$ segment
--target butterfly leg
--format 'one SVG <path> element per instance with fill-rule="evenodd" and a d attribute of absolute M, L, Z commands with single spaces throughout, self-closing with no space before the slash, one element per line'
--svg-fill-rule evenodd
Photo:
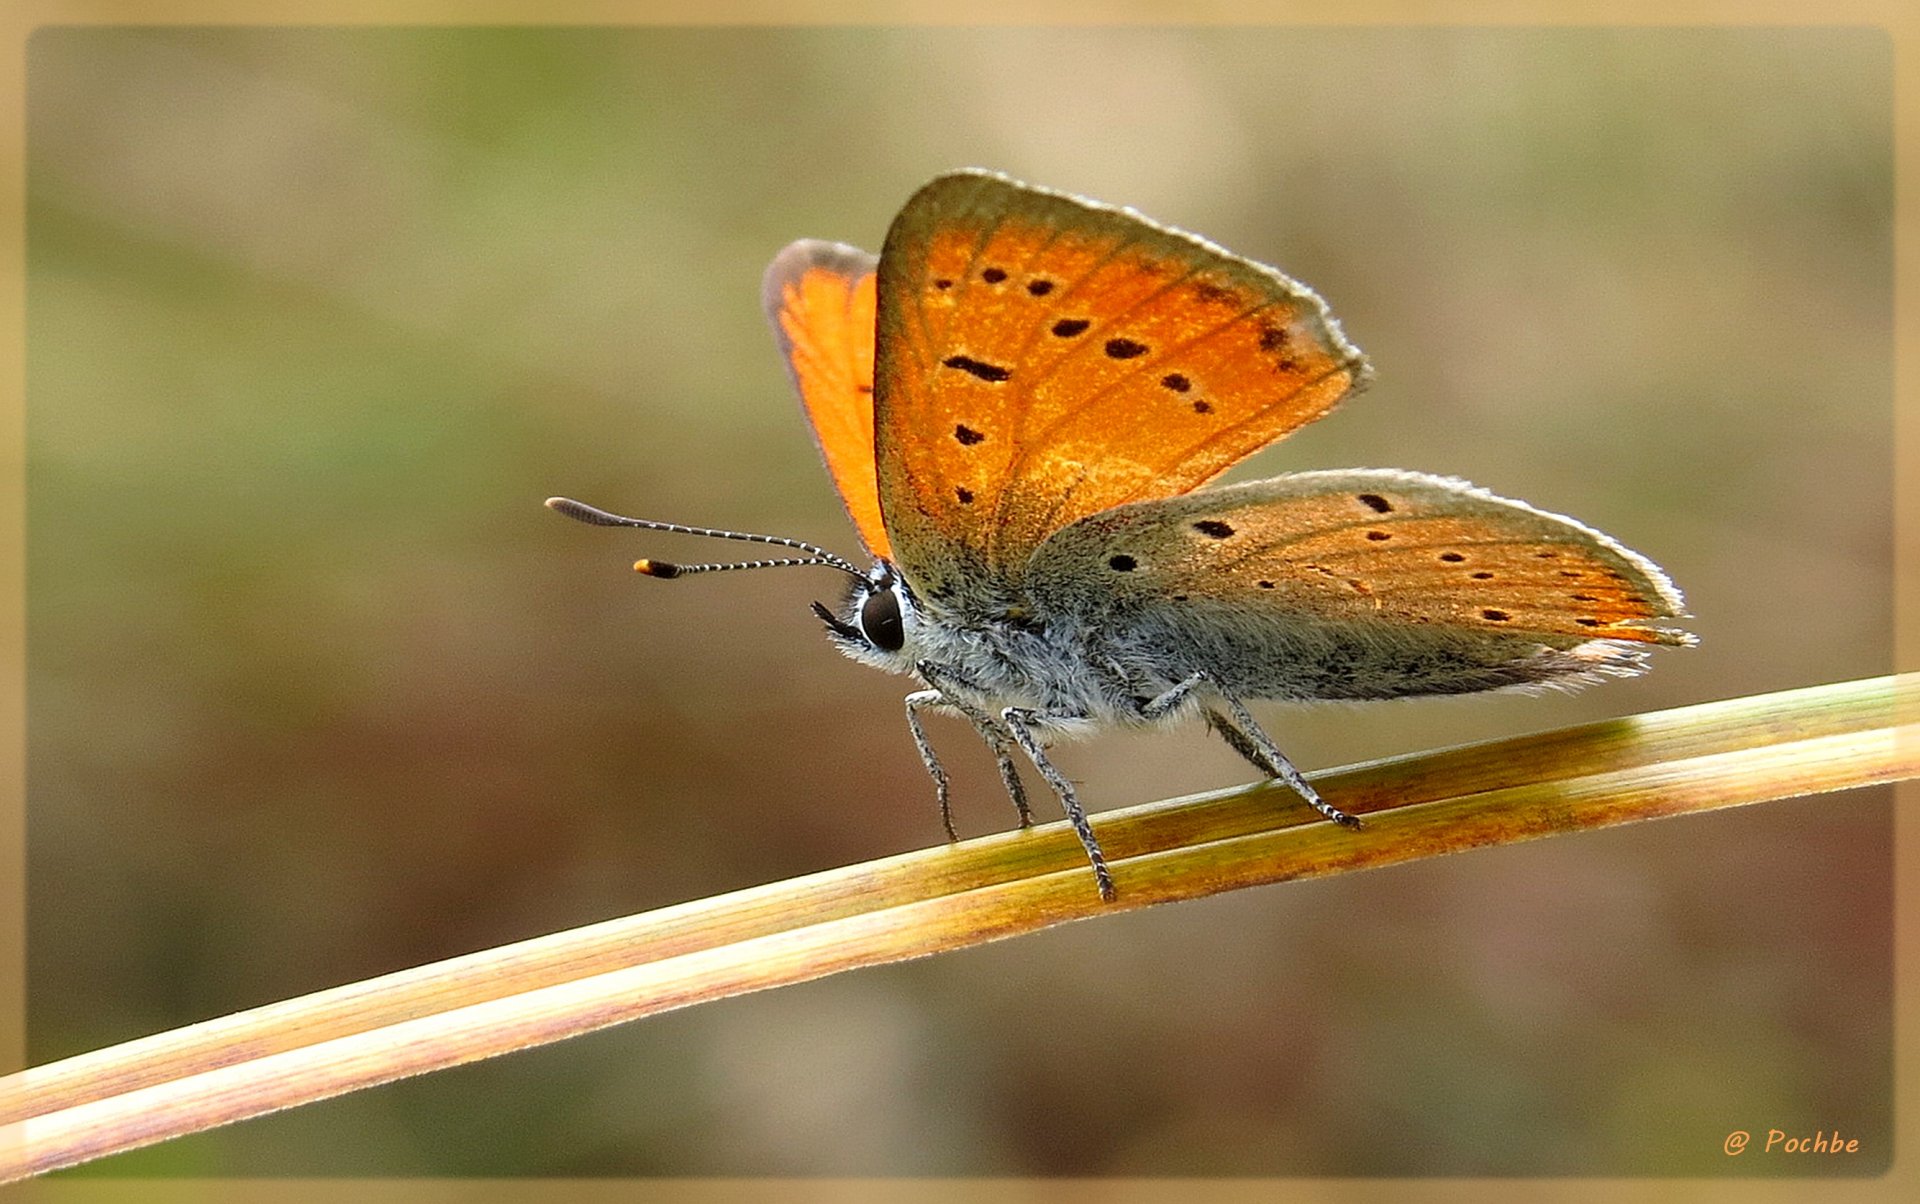
<path fill-rule="evenodd" d="M 948 701 L 938 690 L 930 689 L 911 693 L 905 697 L 907 721 L 917 750 L 936 787 L 936 797 L 943 825 L 950 841 L 959 840 L 951 814 L 949 782 L 948 776 L 929 742 L 919 716 L 920 709 L 944 705 Z"/>
<path fill-rule="evenodd" d="M 1283 777 L 1283 770 L 1263 753 L 1257 745 L 1217 711 L 1209 708 L 1204 711 L 1209 728 L 1218 734 L 1232 749 L 1269 778 Z M 1138 710 L 1143 718 L 1150 720 L 1159 719 L 1185 699 L 1201 683 L 1207 680 L 1205 674 L 1196 672 L 1158 696 L 1143 703 Z"/>
<path fill-rule="evenodd" d="M 1259 768 L 1276 770 L 1275 776 L 1281 779 L 1323 816 L 1343 826 L 1357 828 L 1363 826 L 1359 818 L 1341 811 L 1325 802 L 1259 726 L 1249 711 L 1236 699 L 1223 691 L 1215 691 L 1231 717 L 1231 722 L 1222 721 L 1214 725 L 1227 739 L 1228 743 Z M 1263 764 L 1241 748 L 1241 740 L 1250 745 L 1268 764 Z M 1226 727 L 1234 728 L 1234 736 L 1226 736 Z M 1215 713 L 1211 719 L 1221 719 Z"/>
<path fill-rule="evenodd" d="M 1112 902 L 1116 897 L 1115 887 L 1103 853 L 1071 783 L 1047 757 L 1036 734 L 1039 727 L 1039 714 L 1027 708 L 1011 707 L 1002 712 L 1002 718 L 1013 738 L 1059 797 L 1069 819 L 1087 854 L 1095 875 L 1099 892 L 1103 901 Z"/>
<path fill-rule="evenodd" d="M 1018 813 L 1019 828 L 1031 827 L 1034 821 L 1014 759 L 1007 731 L 983 712 L 976 712 L 970 707 L 962 710 L 983 740 L 994 753 L 1002 782 Z"/>
<path fill-rule="evenodd" d="M 1166 715 L 1187 698 L 1197 686 L 1208 680 L 1204 673 L 1196 672 L 1140 706 L 1139 711 L 1142 717 L 1149 720 L 1156 720 Z"/>
<path fill-rule="evenodd" d="M 1263 753 L 1227 719 L 1212 709 L 1207 709 L 1206 716 L 1208 726 L 1226 742 L 1234 751 L 1251 764 L 1265 776 L 1271 778 L 1280 776 L 1279 768 L 1267 759 Z"/>
<path fill-rule="evenodd" d="M 1017 811 L 1021 828 L 1031 827 L 1034 821 L 1012 752 L 1007 731 L 987 713 L 951 693 L 940 692 L 942 677 L 953 683 L 966 684 L 963 679 L 927 661 L 921 661 L 916 667 L 918 673 L 939 695 L 941 704 L 965 717 L 994 754 L 1002 782 Z M 922 742 L 923 760 L 931 754 L 925 751 L 924 738 L 916 729 L 916 742 Z"/>

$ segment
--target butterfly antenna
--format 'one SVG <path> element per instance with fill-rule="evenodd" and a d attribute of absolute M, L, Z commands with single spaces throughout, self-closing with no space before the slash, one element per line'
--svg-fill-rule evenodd
<path fill-rule="evenodd" d="M 546 500 L 546 506 L 566 516 L 591 525 L 628 527 L 783 546 L 806 552 L 808 556 L 747 561 L 686 564 L 643 558 L 635 563 L 635 571 L 665 580 L 696 573 L 762 568 L 815 565 L 831 567 L 863 580 L 865 575 L 852 563 L 826 549 L 795 539 L 639 519 L 613 514 L 569 498 L 554 497 Z"/>

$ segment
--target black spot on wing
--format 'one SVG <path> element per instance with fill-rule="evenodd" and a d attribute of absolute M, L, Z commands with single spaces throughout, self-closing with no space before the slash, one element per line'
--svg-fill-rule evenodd
<path fill-rule="evenodd" d="M 965 372 L 982 380 L 994 383 L 1004 382 L 1010 378 L 1012 372 L 1008 368 L 956 354 L 941 361 L 944 366 Z"/>

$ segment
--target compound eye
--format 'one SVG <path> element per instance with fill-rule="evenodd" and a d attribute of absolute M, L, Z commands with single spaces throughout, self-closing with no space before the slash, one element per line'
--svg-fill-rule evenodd
<path fill-rule="evenodd" d="M 889 652 L 899 651 L 904 646 L 904 629 L 899 599 L 892 589 L 888 588 L 869 595 L 861 606 L 859 619 L 863 634 L 876 649 Z"/>

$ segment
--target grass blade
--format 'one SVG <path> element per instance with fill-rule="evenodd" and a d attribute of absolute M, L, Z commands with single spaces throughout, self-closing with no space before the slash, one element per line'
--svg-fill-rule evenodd
<path fill-rule="evenodd" d="M 330 1096 L 553 1041 L 682 1006 L 1035 931 L 1055 924 L 1282 880 L 1331 874 L 1645 819 L 1907 779 L 1920 774 L 1915 680 L 1885 677 L 1715 703 L 1381 761 L 1310 775 L 1327 802 L 1369 818 L 1358 833 L 1314 820 L 1285 789 L 1261 785 L 1109 812 L 1096 819 L 1122 894 L 1116 904 L 1100 903 L 1078 842 L 1063 824 L 972 840 L 682 904 L 372 979 L 77 1056 L 0 1080 L 0 1180 L 22 1177 Z"/>

